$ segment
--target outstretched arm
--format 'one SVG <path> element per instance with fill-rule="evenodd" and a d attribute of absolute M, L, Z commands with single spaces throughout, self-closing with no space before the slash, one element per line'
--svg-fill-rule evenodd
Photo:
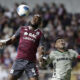
<path fill-rule="evenodd" d="M 9 45 L 13 43 L 19 38 L 20 34 L 20 29 L 22 28 L 19 28 L 16 32 L 11 38 L 4 40 L 0 40 L 0 46 Z"/>

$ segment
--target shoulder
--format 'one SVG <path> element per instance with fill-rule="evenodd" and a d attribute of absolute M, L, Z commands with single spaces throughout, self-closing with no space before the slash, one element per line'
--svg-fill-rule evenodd
<path fill-rule="evenodd" d="M 21 26 L 22 29 L 29 28 L 29 26 Z"/>
<path fill-rule="evenodd" d="M 38 28 L 39 29 L 34 30 L 36 31 L 36 35 L 42 36 L 43 34 L 42 30 Z"/>
<path fill-rule="evenodd" d="M 42 33 L 43 35 L 43 31 L 39 28 L 37 29 L 36 30 L 36 31 Z"/>
<path fill-rule="evenodd" d="M 69 52 L 72 57 L 77 57 L 78 56 L 78 52 L 77 51 L 72 49 L 68 49 Z"/>
<path fill-rule="evenodd" d="M 53 54 L 57 53 L 57 50 L 53 50 L 49 53 L 55 53 Z"/>
<path fill-rule="evenodd" d="M 56 55 L 57 51 L 56 50 L 52 50 L 49 55 L 51 56 Z"/>
<path fill-rule="evenodd" d="M 77 51 L 72 49 L 68 49 L 69 52 L 72 53 L 77 53 Z"/>
<path fill-rule="evenodd" d="M 56 51 L 54 50 L 55 51 L 52 50 L 49 55 L 50 60 L 51 59 L 54 59 L 56 55 Z"/>

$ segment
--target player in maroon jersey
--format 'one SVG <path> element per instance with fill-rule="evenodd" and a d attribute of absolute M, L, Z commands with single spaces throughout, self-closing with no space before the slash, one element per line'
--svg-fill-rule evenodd
<path fill-rule="evenodd" d="M 16 80 L 21 76 L 24 71 L 25 71 L 26 74 L 29 78 L 29 80 L 38 80 L 38 74 L 36 66 L 36 54 L 40 39 L 42 38 L 42 33 L 40 29 L 37 28 L 39 27 L 41 23 L 41 19 L 42 20 L 40 15 L 34 15 L 32 19 L 28 25 L 27 26 L 23 26 L 18 29 L 17 31 L 10 39 L 6 40 L 2 40 L 2 42 L 0 42 L 0 46 L 4 45 L 8 45 L 13 43 L 14 42 L 18 39 L 19 39 L 18 53 L 16 59 L 16 61 L 14 63 L 10 72 L 9 80 Z"/>

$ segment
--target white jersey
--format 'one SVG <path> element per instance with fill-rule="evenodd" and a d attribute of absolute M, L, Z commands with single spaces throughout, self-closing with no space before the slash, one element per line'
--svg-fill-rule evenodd
<path fill-rule="evenodd" d="M 52 60 L 53 65 L 54 69 L 52 78 L 54 78 L 51 80 L 70 80 L 71 75 L 71 71 L 72 67 L 71 66 L 72 62 L 76 57 L 77 59 L 78 53 L 77 52 L 71 49 L 67 50 L 69 51 L 61 52 L 57 50 L 55 51 L 51 51 L 50 56 L 49 54 L 50 60 Z"/>

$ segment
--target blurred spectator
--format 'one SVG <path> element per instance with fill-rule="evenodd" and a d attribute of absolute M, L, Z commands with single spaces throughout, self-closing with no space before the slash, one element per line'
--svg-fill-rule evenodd
<path fill-rule="evenodd" d="M 5 67 L 4 65 L 0 65 L 0 80 L 8 80 L 8 72 Z"/>
<path fill-rule="evenodd" d="M 41 26 L 44 33 L 44 35 L 46 38 L 48 44 L 47 47 L 49 50 L 50 51 L 55 49 L 54 47 L 55 41 L 57 37 L 63 37 L 67 40 L 69 44 L 69 48 L 72 48 L 76 50 L 80 55 L 80 13 L 74 13 L 76 14 L 68 13 L 64 5 L 62 4 L 61 3 L 58 7 L 55 3 L 51 3 L 50 5 L 45 2 L 42 5 L 36 4 L 34 8 L 32 10 L 27 18 L 25 17 L 19 17 L 16 12 L 16 8 L 17 8 L 19 4 L 17 3 L 15 3 L 13 8 L 10 11 L 8 8 L 4 7 L 1 5 L 0 6 L 0 38 L 2 39 L 6 39 L 12 36 L 20 26 L 22 26 L 26 25 L 29 20 L 31 19 L 32 15 L 37 14 L 37 13 L 41 15 L 43 19 L 42 20 L 42 26 Z M 8 80 L 7 78 L 8 74 L 7 70 L 9 70 L 11 68 L 12 64 L 14 61 L 16 57 L 17 53 L 18 40 L 15 44 L 5 47 L 7 48 L 1 49 L 0 50 L 0 76 L 1 74 L 0 80 Z M 46 80 L 49 78 L 45 77 L 48 76 L 44 74 L 40 75 L 47 78 Z M 78 80 L 80 79 L 80 75 L 78 75 Z M 40 54 L 37 54 L 37 58 L 39 55 Z M 23 2 L 21 2 L 25 4 L 27 3 Z M 38 52 L 36 53 L 39 53 L 39 49 Z M 51 67 L 53 66 L 51 65 L 50 65 Z"/>
<path fill-rule="evenodd" d="M 3 57 L 4 55 L 4 65 L 7 67 L 5 68 L 10 68 L 13 62 L 10 56 L 10 54 L 8 50 L 9 49 L 5 49 L 4 53 Z"/>

